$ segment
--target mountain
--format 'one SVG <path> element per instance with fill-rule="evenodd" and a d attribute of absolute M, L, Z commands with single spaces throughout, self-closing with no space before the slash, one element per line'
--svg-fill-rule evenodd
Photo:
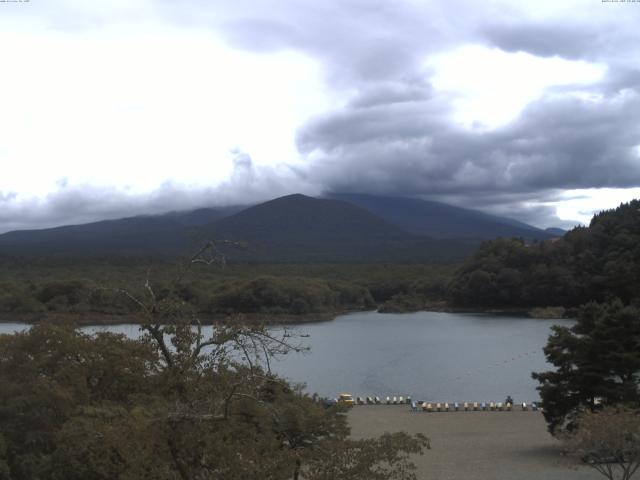
<path fill-rule="evenodd" d="M 38 230 L 13 231 L 0 236 L 0 254 L 12 254 L 80 256 L 176 256 L 192 250 L 210 238 L 235 240 L 245 242 L 248 248 L 228 250 L 229 257 L 241 261 L 402 261 L 459 258 L 470 253 L 480 241 L 500 237 L 519 237 L 527 240 L 552 238 L 556 235 L 511 219 L 493 216 L 436 202 L 397 197 L 385 197 L 343 193 L 324 198 L 313 198 L 298 194 L 286 196 L 249 207 L 204 208 L 185 212 L 172 212 L 161 215 L 149 215 Z"/>
<path fill-rule="evenodd" d="M 335 200 L 318 199 L 299 194 L 294 194 L 268 201 L 223 219 L 214 223 L 214 230 L 221 234 L 249 241 L 254 240 L 276 243 L 301 243 L 314 245 L 340 241 L 352 242 L 351 241 L 403 239 L 407 237 L 407 232 L 365 210 L 343 201 Z"/>
<path fill-rule="evenodd" d="M 235 205 L 229 206 L 211 208 L 201 208 L 189 211 L 173 211 L 155 217 L 167 221 L 172 221 L 183 226 L 202 226 L 210 224 L 221 219 L 235 214 L 247 208 L 247 205 Z"/>
<path fill-rule="evenodd" d="M 545 231 L 546 232 L 556 237 L 560 237 L 564 236 L 567 232 L 567 230 L 561 228 L 553 227 L 549 227 L 551 228 L 546 228 Z"/>
<path fill-rule="evenodd" d="M 345 201 L 330 199 L 319 199 L 296 194 L 279 198 L 244 210 L 214 223 L 209 230 L 214 237 L 248 242 L 251 256 L 268 260 L 373 260 L 426 259 L 456 257 L 469 253 L 467 245 L 440 241 L 413 234 L 365 210 Z"/>
<path fill-rule="evenodd" d="M 347 193 L 333 193 L 326 195 L 326 198 L 338 199 L 358 206 L 400 227 L 410 233 L 444 239 L 447 238 L 476 240 L 474 241 L 493 239 L 499 237 L 516 237 L 528 240 L 546 240 L 556 235 L 518 221 L 513 219 L 485 214 L 474 210 L 457 207 L 442 203 L 404 197 L 392 197 Z"/>
<path fill-rule="evenodd" d="M 279 198 L 249 208 L 203 209 L 187 212 L 174 212 L 162 215 L 135 217 L 39 230 L 9 232 L 0 236 L 0 254 L 50 254 L 68 256 L 84 255 L 175 256 L 189 251 L 209 238 L 235 240 L 247 244 L 247 248 L 224 247 L 230 258 L 240 261 L 401 261 L 459 258 L 472 252 L 468 244 L 434 239 L 408 232 L 362 208 L 341 200 L 317 199 L 298 194 Z"/>
<path fill-rule="evenodd" d="M 244 207 L 233 206 L 216 208 L 204 208 L 186 212 L 171 212 L 160 215 L 146 215 L 45 229 L 13 231 L 0 235 L 0 253 L 13 254 L 116 255 L 146 255 L 173 254 L 184 251 L 192 246 L 198 237 L 198 228 L 240 211 Z"/>

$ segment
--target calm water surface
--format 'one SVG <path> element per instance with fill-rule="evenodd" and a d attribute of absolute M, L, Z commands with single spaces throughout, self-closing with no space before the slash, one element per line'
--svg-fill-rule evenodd
<path fill-rule="evenodd" d="M 479 314 L 459 314 L 428 312 L 408 314 L 382 314 L 371 311 L 340 316 L 333 321 L 294 327 L 297 332 L 310 335 L 305 341 L 311 348 L 311 353 L 287 355 L 272 363 L 273 370 L 296 382 L 306 382 L 308 391 L 332 397 L 343 391 L 362 396 L 410 395 L 414 398 L 433 401 L 503 401 L 506 395 L 511 395 L 515 401 L 531 401 L 539 398 L 530 372 L 548 369 L 542 351 L 553 324 L 572 325 L 569 320 L 547 320 Z M 139 333 L 137 325 L 116 325 L 105 327 L 86 327 L 86 331 L 108 330 L 123 333 L 135 339 Z M 0 324 L 0 333 L 9 333 L 27 328 L 24 324 Z"/>

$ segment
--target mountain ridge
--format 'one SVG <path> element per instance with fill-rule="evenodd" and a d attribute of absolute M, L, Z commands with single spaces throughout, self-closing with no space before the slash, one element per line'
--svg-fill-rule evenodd
<path fill-rule="evenodd" d="M 438 202 L 407 197 L 379 196 L 349 193 L 327 193 L 325 197 L 341 199 L 349 202 L 368 210 L 384 219 L 393 220 L 398 226 L 411 233 L 439 238 L 472 239 L 487 240 L 499 237 L 519 237 L 529 240 L 544 240 L 552 238 L 553 234 L 516 220 L 505 217 L 496 216 L 473 210 Z"/>
<path fill-rule="evenodd" d="M 253 256 L 263 260 L 294 261 L 335 261 L 398 260 L 448 258 L 458 257 L 469 252 L 468 247 L 412 234 L 362 208 L 340 200 L 307 197 L 299 194 L 293 194 L 266 202 L 220 220 L 207 228 L 212 234 L 225 239 L 246 241 L 254 247 Z M 233 252 L 236 257 L 245 255 Z"/>
<path fill-rule="evenodd" d="M 209 238 L 237 240 L 247 242 L 252 247 L 243 252 L 230 252 L 231 258 L 268 261 L 349 260 L 376 260 L 458 258 L 469 253 L 480 241 L 502 235 L 544 240 L 553 236 L 534 227 L 522 228 L 501 223 L 488 215 L 439 203 L 401 197 L 378 197 L 353 194 L 334 194 L 335 198 L 316 198 L 294 193 L 252 206 L 205 208 L 159 215 L 146 215 L 38 230 L 13 231 L 0 235 L 0 254 L 109 255 L 157 255 L 174 256 Z M 450 236 L 461 232 L 469 233 L 454 240 Z M 473 236 L 473 227 L 480 233 Z"/>

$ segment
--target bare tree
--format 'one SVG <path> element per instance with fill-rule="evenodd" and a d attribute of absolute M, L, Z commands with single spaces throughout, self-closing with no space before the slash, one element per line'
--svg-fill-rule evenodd
<path fill-rule="evenodd" d="M 344 412 L 339 406 L 328 409 L 303 393 L 299 386 L 292 385 L 271 372 L 270 361 L 274 356 L 306 350 L 299 336 L 286 329 L 243 323 L 239 317 L 218 322 L 204 329 L 195 310 L 178 295 L 181 284 L 192 268 L 200 264 L 224 266 L 225 262 L 216 242 L 209 242 L 186 260 L 168 288 L 155 288 L 149 271 L 142 290 L 135 294 L 124 289 L 119 292 L 139 307 L 143 340 L 149 343 L 160 359 L 158 371 L 164 404 L 158 419 L 162 423 L 167 450 L 174 469 L 182 480 L 230 478 L 389 479 L 415 479 L 415 467 L 410 459 L 410 454 L 421 454 L 428 441 L 423 435 L 412 436 L 402 433 L 366 440 L 348 440 L 349 430 Z M 227 448 L 234 438 L 240 441 Z"/>
<path fill-rule="evenodd" d="M 176 293 L 194 267 L 202 265 L 224 268 L 226 264 L 225 256 L 219 249 L 220 245 L 243 246 L 230 241 L 208 241 L 192 255 L 184 259 L 168 287 L 164 288 L 161 295 L 156 292 L 149 270 L 141 293 L 135 294 L 123 288 L 117 291 L 137 305 L 141 319 L 141 330 L 145 333 L 145 337 L 160 353 L 166 368 L 174 373 L 176 393 L 180 394 L 184 385 L 180 380 L 187 372 L 204 374 L 221 370 L 243 370 L 243 385 L 231 383 L 225 386 L 227 391 L 221 393 L 224 403 L 218 405 L 215 413 L 211 411 L 211 403 L 204 408 L 176 401 L 175 415 L 205 418 L 218 418 L 226 416 L 231 402 L 237 398 L 259 397 L 253 394 L 267 382 L 279 381 L 276 376 L 271 375 L 271 358 L 293 352 L 302 352 L 309 349 L 302 344 L 301 337 L 286 328 L 271 328 L 264 324 L 246 323 L 237 315 L 213 323 L 209 334 L 205 335 L 202 323 L 196 311 Z"/>

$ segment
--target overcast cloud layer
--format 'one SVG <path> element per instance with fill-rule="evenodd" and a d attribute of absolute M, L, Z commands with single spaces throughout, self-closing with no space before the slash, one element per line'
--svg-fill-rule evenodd
<path fill-rule="evenodd" d="M 43 189 L 36 194 L 21 186 L 0 183 L 0 231 L 79 222 L 210 205 L 250 203 L 297 191 L 315 195 L 332 190 L 423 197 L 506 215 L 540 226 L 569 226 L 586 219 L 593 209 L 609 207 L 640 192 L 640 3 L 611 3 L 595 1 L 539 2 L 443 2 L 359 0 L 202 2 L 197 0 L 141 2 L 49 2 L 42 0 L 28 4 L 0 4 L 0 27 L 15 34 L 50 36 L 78 43 L 100 31 L 107 47 L 138 25 L 162 46 L 163 36 L 198 31 L 199 42 L 219 41 L 229 56 L 247 55 L 247 83 L 240 86 L 231 72 L 227 89 L 211 100 L 211 110 L 225 98 L 236 95 L 212 130 L 226 128 L 224 119 L 238 112 L 238 129 L 247 123 L 247 145 L 240 135 L 225 160 L 212 150 L 209 167 L 222 173 L 207 186 L 197 171 L 190 177 L 184 173 L 202 148 L 191 139 L 208 118 L 181 117 L 185 138 L 149 135 L 144 141 L 158 143 L 152 158 L 145 147 L 135 152 L 136 159 L 163 173 L 142 189 L 127 175 L 100 182 L 100 173 L 76 179 L 74 173 L 49 169 Z M 158 92 L 152 100 L 171 103 L 181 113 L 181 100 L 195 102 L 209 94 L 210 83 L 181 78 L 178 90 Z M 107 169 L 111 162 L 90 145 L 74 153 L 97 172 Z M 20 146 L 0 137 L 0 164 L 4 169 L 21 168 L 13 155 Z M 221 66 L 205 53 L 193 60 L 200 68 Z M 128 122 L 135 111 L 125 109 L 114 115 L 114 123 Z M 55 166 L 59 151 L 31 161 Z M 63 65 L 71 79 L 83 65 Z M 122 134 L 117 130 L 106 143 L 117 146 Z M 264 90 L 257 98 L 250 95 L 259 83 Z M 292 114 L 280 121 L 279 105 Z M 199 140 L 216 133 L 202 130 Z M 37 131 L 30 131 L 32 142 L 38 142 Z M 13 72 L 18 79 L 30 70 Z M 161 170 L 161 156 L 169 166 Z M 249 125 L 254 114 L 260 123 Z"/>

